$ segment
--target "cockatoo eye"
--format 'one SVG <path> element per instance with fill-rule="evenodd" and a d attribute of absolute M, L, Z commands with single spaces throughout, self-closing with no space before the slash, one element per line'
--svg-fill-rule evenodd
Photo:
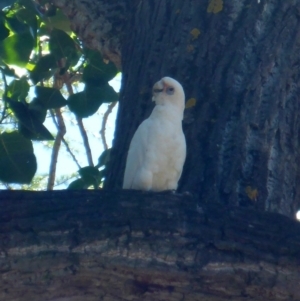
<path fill-rule="evenodd" d="M 173 95 L 174 93 L 174 88 L 173 87 L 169 87 L 166 89 L 166 93 L 169 95 Z"/>

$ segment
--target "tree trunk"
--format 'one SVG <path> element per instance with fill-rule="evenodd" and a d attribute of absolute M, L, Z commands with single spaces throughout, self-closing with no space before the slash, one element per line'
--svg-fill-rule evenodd
<path fill-rule="evenodd" d="M 167 75 L 177 79 L 184 85 L 187 100 L 193 98 L 197 101 L 195 105 L 185 111 L 184 127 L 188 148 L 187 158 L 179 190 L 192 192 L 207 200 L 220 202 L 233 205 L 253 206 L 262 210 L 279 212 L 292 217 L 299 208 L 299 134 L 299 50 L 299 17 L 300 5 L 297 0 L 277 1 L 265 0 L 260 2 L 251 0 L 237 1 L 224 1 L 224 8 L 218 13 L 208 13 L 208 1 L 141 1 L 129 9 L 127 25 L 122 45 L 122 62 L 123 84 L 110 170 L 106 188 L 117 188 L 121 186 L 127 149 L 133 134 L 140 122 L 148 116 L 153 106 L 151 102 L 151 89 L 154 82 Z"/>
<path fill-rule="evenodd" d="M 115 139 L 105 188 L 121 188 L 127 150 L 134 132 L 143 119 L 149 115 L 153 107 L 151 100 L 151 89 L 154 82 L 167 75 L 177 79 L 184 85 L 187 100 L 196 104 L 185 110 L 184 128 L 188 147 L 187 159 L 178 191 L 188 191 L 208 200 L 234 205 L 251 206 L 263 210 L 278 212 L 293 217 L 300 206 L 299 165 L 299 61 L 299 27 L 300 5 L 298 1 L 252 0 L 230 1 L 213 0 L 185 1 L 176 0 L 132 1 L 123 0 L 115 4 L 107 0 L 85 2 L 79 1 L 54 0 L 55 4 L 61 7 L 70 18 L 74 29 L 88 45 L 100 51 L 122 68 L 123 80 Z"/>
<path fill-rule="evenodd" d="M 223 300 L 244 301 L 248 300 L 265 301 L 287 301 L 300 300 L 299 284 L 300 280 L 300 224 L 278 214 L 226 206 L 213 203 L 202 203 L 196 206 L 196 200 L 189 196 L 167 193 L 147 193 L 127 191 L 75 191 L 32 192 L 0 191 L 0 300 L 10 301 L 29 300 L 35 301 L 124 300 L 169 300 L 194 300 L 219 301 Z"/>

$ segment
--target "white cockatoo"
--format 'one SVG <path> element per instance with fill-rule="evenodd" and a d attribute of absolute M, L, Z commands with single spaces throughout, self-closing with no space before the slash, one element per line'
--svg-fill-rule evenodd
<path fill-rule="evenodd" d="M 156 104 L 149 118 L 142 122 L 136 131 L 131 141 L 127 158 L 123 184 L 123 189 L 131 189 L 151 191 L 177 190 L 178 181 L 181 175 L 186 155 L 186 143 L 182 128 L 183 113 L 185 106 L 185 96 L 184 91 L 180 83 L 169 77 L 164 77 L 153 86 L 153 100 Z"/>

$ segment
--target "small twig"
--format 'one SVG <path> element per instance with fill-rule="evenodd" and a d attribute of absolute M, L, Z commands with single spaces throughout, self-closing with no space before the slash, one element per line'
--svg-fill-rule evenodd
<path fill-rule="evenodd" d="M 55 117 L 53 113 L 53 118 L 55 118 L 56 116 L 58 127 L 58 132 L 55 139 L 54 145 L 52 151 L 50 167 L 49 172 L 49 177 L 47 186 L 47 190 L 53 190 L 55 182 L 56 170 L 58 156 L 60 147 L 63 137 L 64 136 L 66 132 L 66 128 L 64 122 L 60 109 L 55 109 Z"/>
<path fill-rule="evenodd" d="M 89 166 L 94 166 L 93 162 L 92 155 L 91 151 L 87 134 L 82 121 L 82 118 L 76 117 L 77 122 L 83 141 L 84 147 L 86 151 L 87 159 Z M 69 78 L 68 77 L 65 81 L 66 86 L 69 94 L 72 95 L 73 93 L 73 89 Z"/>
<path fill-rule="evenodd" d="M 108 107 L 106 112 L 105 112 L 103 116 L 101 129 L 99 133 L 100 133 L 103 144 L 104 150 L 107 150 L 108 148 L 108 147 L 105 135 L 106 125 L 108 118 L 113 109 L 117 103 L 118 102 L 111 102 Z"/>
<path fill-rule="evenodd" d="M 82 168 L 81 167 L 75 156 L 72 151 L 68 143 L 64 137 L 62 138 L 62 142 L 65 146 L 67 150 L 67 151 L 71 156 L 76 165 L 77 165 L 78 169 Z M 50 113 L 53 120 L 53 122 L 58 130 L 59 127 L 58 124 L 55 118 L 55 116 L 51 110 L 50 109 Z"/>
<path fill-rule="evenodd" d="M 71 156 L 76 165 L 77 165 L 78 169 L 82 168 L 81 167 L 74 154 L 69 146 L 68 142 L 66 141 L 64 137 L 63 136 L 62 141 L 65 146 L 67 151 Z M 58 130 L 59 128 L 59 126 L 57 121 L 56 121 L 54 113 L 50 110 L 50 113 L 53 120 L 53 122 L 55 125 Z"/>
<path fill-rule="evenodd" d="M 66 148 L 67 152 L 69 152 L 69 153 L 71 156 L 76 165 L 77 165 L 78 169 L 81 169 L 81 167 L 75 156 L 70 148 L 68 143 L 67 142 L 64 137 L 63 137 L 62 141 Z"/>
<path fill-rule="evenodd" d="M 87 134 L 85 129 L 81 118 L 77 117 L 76 118 L 78 125 L 83 141 L 84 146 L 86 151 L 87 158 L 89 166 L 94 166 L 93 162 L 92 155 L 91 151 Z"/>
<path fill-rule="evenodd" d="M 50 166 L 49 171 L 49 177 L 47 186 L 47 190 L 53 190 L 55 182 L 56 173 L 56 169 L 59 151 L 60 149 L 61 143 L 66 132 L 66 128 L 62 114 L 60 109 L 56 109 L 54 110 L 55 114 L 55 117 L 52 111 L 51 113 L 53 121 L 54 120 L 58 130 L 54 143 L 52 151 Z M 63 82 L 61 77 L 57 72 L 54 76 L 53 81 L 53 88 L 58 89 L 58 90 L 62 88 Z M 65 66 L 65 60 L 61 59 L 59 63 L 61 68 Z"/>

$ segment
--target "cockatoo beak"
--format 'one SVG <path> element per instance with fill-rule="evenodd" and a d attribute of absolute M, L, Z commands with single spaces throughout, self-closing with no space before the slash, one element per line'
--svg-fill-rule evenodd
<path fill-rule="evenodd" d="M 155 101 L 155 99 L 154 99 L 156 94 L 162 92 L 164 88 L 164 84 L 162 80 L 159 81 L 154 84 L 152 92 L 153 92 L 152 95 L 153 93 L 152 101 Z"/>

